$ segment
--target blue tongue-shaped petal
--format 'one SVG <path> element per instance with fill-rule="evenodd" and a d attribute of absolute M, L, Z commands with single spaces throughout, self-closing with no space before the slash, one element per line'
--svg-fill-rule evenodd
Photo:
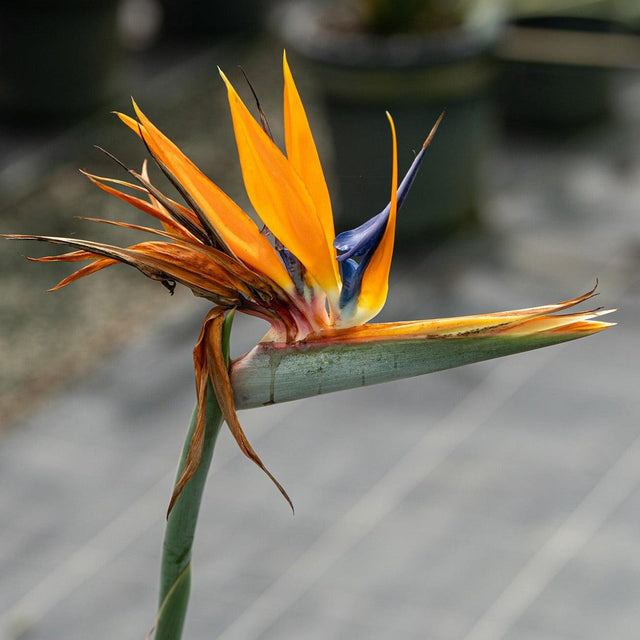
<path fill-rule="evenodd" d="M 343 232 L 337 235 L 334 241 L 334 247 L 340 252 L 345 252 L 337 256 L 337 260 L 340 262 L 346 261 L 353 256 L 359 256 L 364 254 L 372 246 L 373 240 L 379 236 L 380 230 L 384 230 L 389 213 L 389 205 L 383 211 L 368 220 L 357 228 Z"/>
<path fill-rule="evenodd" d="M 380 213 L 374 216 L 358 227 L 338 234 L 334 241 L 334 246 L 340 253 L 337 258 L 341 265 L 343 287 L 340 302 L 340 307 L 345 307 L 354 297 L 358 295 L 363 274 L 384 233 L 390 211 L 390 203 Z M 427 147 L 430 143 L 443 117 L 444 111 L 439 117 L 431 130 L 420 151 L 415 158 L 397 190 L 397 209 L 400 209 L 415 179 L 423 159 Z M 352 258 L 360 258 L 359 264 Z"/>
<path fill-rule="evenodd" d="M 352 257 L 362 256 L 370 250 L 375 250 L 380 236 L 386 225 L 390 210 L 390 202 L 385 209 L 358 227 L 338 234 L 334 241 L 334 247 L 342 253 L 336 259 L 341 262 Z M 425 153 L 424 146 L 414 160 L 397 191 L 397 206 L 399 211 L 415 178 Z"/>

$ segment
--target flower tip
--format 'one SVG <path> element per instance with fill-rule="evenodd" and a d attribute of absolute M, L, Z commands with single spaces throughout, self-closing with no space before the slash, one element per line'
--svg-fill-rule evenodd
<path fill-rule="evenodd" d="M 133 97 L 131 97 L 131 102 L 136 114 L 140 120 L 144 120 L 146 118 L 145 117 L 138 105 Z"/>
<path fill-rule="evenodd" d="M 231 84 L 226 75 L 218 65 L 217 69 L 220 76 L 229 89 L 230 86 L 231 88 Z"/>
<path fill-rule="evenodd" d="M 141 126 L 138 121 L 131 117 L 123 113 L 119 112 L 113 112 L 121 121 L 137 134 L 138 134 Z"/>
<path fill-rule="evenodd" d="M 237 92 L 228 78 L 219 66 L 218 71 L 222 79 L 225 84 L 230 98 L 234 95 L 237 96 Z"/>
<path fill-rule="evenodd" d="M 391 114 L 389 111 L 385 111 L 392 133 L 394 139 L 395 141 L 396 132 L 395 123 Z M 395 143 L 394 141 L 394 145 L 395 147 Z M 396 162 L 394 159 L 394 163 Z"/>
<path fill-rule="evenodd" d="M 608 322 L 588 320 L 582 320 L 569 324 L 564 327 L 560 327 L 555 331 L 562 333 L 570 333 L 579 334 L 582 336 L 589 336 L 611 328 L 618 324 L 614 322 Z"/>
<path fill-rule="evenodd" d="M 422 146 L 422 150 L 426 149 L 430 144 L 445 114 L 445 109 L 440 114 L 430 131 Z"/>
<path fill-rule="evenodd" d="M 100 180 L 101 180 L 100 176 L 94 175 L 83 169 L 79 169 L 79 172 L 91 182 L 91 183 L 100 187 L 102 186 Z"/>
<path fill-rule="evenodd" d="M 291 75 L 291 72 L 288 60 L 286 49 L 283 49 L 283 55 L 282 59 L 283 63 L 283 72 L 286 78 L 287 75 Z"/>

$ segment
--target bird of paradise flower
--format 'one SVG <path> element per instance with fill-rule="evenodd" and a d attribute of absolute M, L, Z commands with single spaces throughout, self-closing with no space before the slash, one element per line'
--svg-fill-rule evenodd
<path fill-rule="evenodd" d="M 146 232 L 158 238 L 123 248 L 86 240 L 34 235 L 10 235 L 10 239 L 37 240 L 69 246 L 74 252 L 32 259 L 38 262 L 90 262 L 54 286 L 55 290 L 117 263 L 129 264 L 172 291 L 179 283 L 214 304 L 205 318 L 194 352 L 197 409 L 170 504 L 169 513 L 199 468 L 204 453 L 211 388 L 223 417 L 244 454 L 264 470 L 291 504 L 291 500 L 248 442 L 236 415 L 236 409 L 284 401 L 330 391 L 406 377 L 567 341 L 599 332 L 613 325 L 596 319 L 611 309 L 558 314 L 594 296 L 594 290 L 561 303 L 512 311 L 454 318 L 374 324 L 369 322 L 382 308 L 386 300 L 397 215 L 442 117 L 438 119 L 399 186 L 395 126 L 388 113 L 392 139 L 391 201 L 381 212 L 357 228 L 335 235 L 330 197 L 307 117 L 285 55 L 283 59 L 285 152 L 276 145 L 259 104 L 260 122 L 254 119 L 223 72 L 245 186 L 251 203 L 263 224 L 262 228 L 213 182 L 133 104 L 137 118 L 116 114 L 144 142 L 152 158 L 183 198 L 185 205 L 167 196 L 151 183 L 145 162 L 140 172 L 125 168 L 135 182 L 86 174 L 96 186 L 159 221 L 161 229 L 104 220 L 97 221 Z M 235 310 L 267 320 L 271 327 L 254 350 L 227 365 L 229 312 Z M 170 596 L 176 596 L 188 572 L 197 509 L 179 535 L 186 539 L 181 553 L 176 554 L 161 592 L 161 612 L 171 608 Z M 186 605 L 183 598 L 179 614 L 168 616 L 163 637 L 179 638 Z"/>
<path fill-rule="evenodd" d="M 275 143 L 260 105 L 260 124 L 253 118 L 223 71 L 244 182 L 250 201 L 263 224 L 262 229 L 225 193 L 209 179 L 133 104 L 137 119 L 118 113 L 119 118 L 142 139 L 153 159 L 187 204 L 172 200 L 150 182 L 145 160 L 141 173 L 127 168 L 136 183 L 85 174 L 95 185 L 161 222 L 162 229 L 111 221 L 90 219 L 149 233 L 161 238 L 122 248 L 88 240 L 34 235 L 10 235 L 11 239 L 39 240 L 73 247 L 76 252 L 30 259 L 39 262 L 91 262 L 54 286 L 53 291 L 119 262 L 130 265 L 172 291 L 180 283 L 215 305 L 206 317 L 193 354 L 199 412 L 187 462 L 174 490 L 169 511 L 199 466 L 205 429 L 205 394 L 210 381 L 227 423 L 241 450 L 267 473 L 290 503 L 289 497 L 249 444 L 237 418 L 233 379 L 243 407 L 275 402 L 273 384 L 268 398 L 260 397 L 265 393 L 249 380 L 247 370 L 264 368 L 265 354 L 294 359 L 342 347 L 356 348 L 365 344 L 457 341 L 458 364 L 503 355 L 502 349 L 472 352 L 481 343 L 495 337 L 512 339 L 506 354 L 597 333 L 612 324 L 593 319 L 612 310 L 599 310 L 553 316 L 593 296 L 594 291 L 557 304 L 506 312 L 447 319 L 375 324 L 368 323 L 385 306 L 397 215 L 443 115 L 436 122 L 399 186 L 394 119 L 387 113 L 392 135 L 392 170 L 390 203 L 378 214 L 355 229 L 335 235 L 330 196 L 303 105 L 284 54 L 284 127 L 286 155 Z M 231 309 L 265 319 L 271 327 L 254 352 L 238 360 L 229 372 L 222 351 L 222 330 L 225 314 Z M 444 368 L 435 363 L 405 365 L 396 376 L 371 375 L 368 383 Z M 278 401 L 311 395 L 308 382 L 297 390 L 292 380 L 286 379 Z M 348 378 L 341 382 L 331 378 L 331 384 L 318 392 L 353 386 Z M 468 345 L 473 342 L 467 358 L 459 347 Z M 119 188 L 131 189 L 136 196 Z"/>

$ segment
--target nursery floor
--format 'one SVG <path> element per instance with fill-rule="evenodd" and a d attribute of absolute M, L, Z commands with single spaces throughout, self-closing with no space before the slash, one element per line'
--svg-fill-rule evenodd
<path fill-rule="evenodd" d="M 554 302 L 588 290 L 599 278 L 599 305 L 620 307 L 617 328 L 583 341 L 410 380 L 241 413 L 248 438 L 294 499 L 295 517 L 265 476 L 241 455 L 226 431 L 220 436 L 196 540 L 192 596 L 185 638 L 237 640 L 339 639 L 476 640 L 635 640 L 640 623 L 640 418 L 638 346 L 640 327 L 640 76 L 620 77 L 615 118 L 597 128 L 561 139 L 501 134 L 488 162 L 482 231 L 443 243 L 427 254 L 402 255 L 394 269 L 385 320 L 480 313 Z M 6 418 L 0 448 L 0 640 L 141 640 L 152 626 L 165 510 L 183 437 L 194 400 L 191 353 L 207 305 L 183 293 L 173 297 L 126 268 L 103 273 L 56 294 L 41 294 L 63 272 L 22 262 L 25 247 L 2 246 L 2 409 Z M 137 147 L 123 147 L 128 135 L 102 114 L 51 142 L 2 136 L 2 232 L 85 233 L 73 215 L 125 215 L 75 174 L 78 165 L 111 174 L 103 158 L 86 155 L 94 142 L 118 151 L 131 165 L 143 156 Z M 242 63 L 259 81 L 265 107 L 276 111 L 280 46 L 264 42 L 249 46 L 223 46 L 186 58 L 133 89 L 151 116 L 234 194 L 241 191 L 224 95 L 214 67 Z M 248 348 L 261 336 L 262 326 L 237 320 L 234 352 Z M 133 68 L 131 84 L 150 74 Z"/>

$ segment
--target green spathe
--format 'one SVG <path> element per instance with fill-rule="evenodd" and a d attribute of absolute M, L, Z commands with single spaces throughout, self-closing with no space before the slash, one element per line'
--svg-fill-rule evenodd
<path fill-rule="evenodd" d="M 310 396 L 411 377 L 565 342 L 584 336 L 584 332 L 565 332 L 542 332 L 524 336 L 497 335 L 476 337 L 427 338 L 403 340 L 386 340 L 355 342 L 299 342 L 294 344 L 260 343 L 252 350 L 232 363 L 231 376 L 237 409 L 245 409 L 304 398 Z"/>

